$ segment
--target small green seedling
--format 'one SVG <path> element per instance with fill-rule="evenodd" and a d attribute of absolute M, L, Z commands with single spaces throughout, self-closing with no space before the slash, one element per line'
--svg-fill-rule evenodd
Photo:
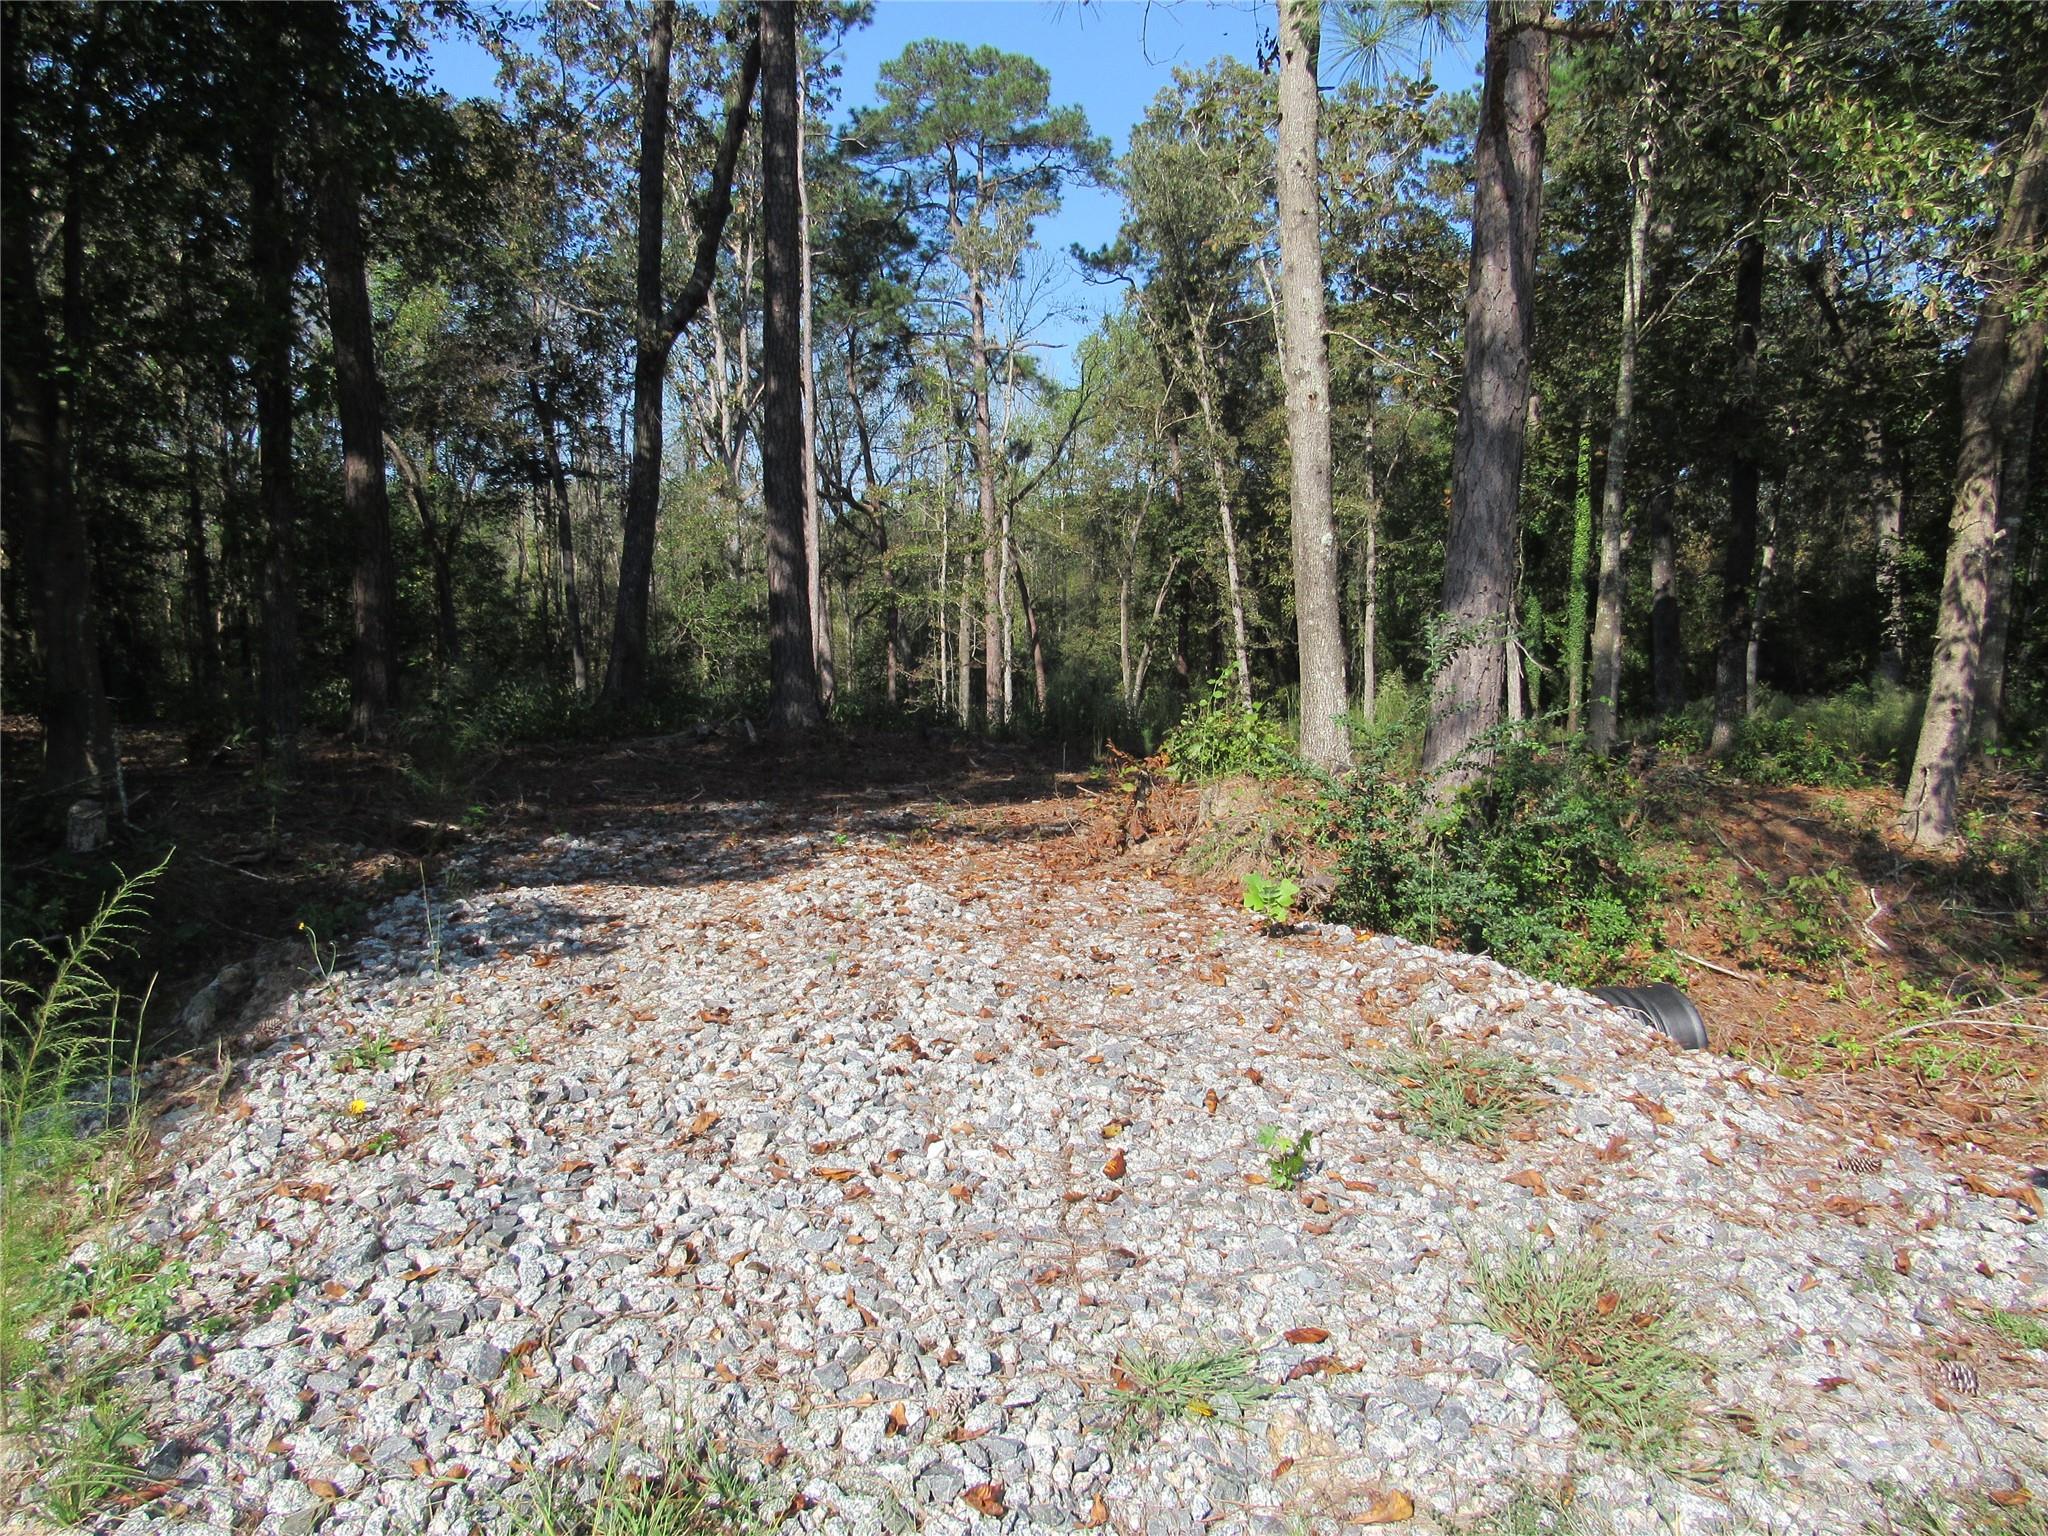
<path fill-rule="evenodd" d="M 346 1050 L 337 1053 L 334 1059 L 338 1070 L 376 1071 L 389 1064 L 396 1055 L 396 1044 L 390 1037 L 378 1036 L 361 1042 Z"/>
<path fill-rule="evenodd" d="M 1279 1126 L 1266 1126 L 1259 1132 L 1258 1144 L 1273 1154 L 1267 1161 L 1267 1179 L 1270 1186 L 1283 1191 L 1290 1191 L 1297 1187 L 1305 1175 L 1312 1137 L 1310 1132 L 1304 1131 L 1297 1137 L 1289 1137 Z"/>
<path fill-rule="evenodd" d="M 1243 905 L 1246 911 L 1264 920 L 1270 933 L 1285 929 L 1293 919 L 1294 905 L 1300 893 L 1299 883 L 1288 877 L 1271 878 L 1254 872 L 1244 876 Z"/>

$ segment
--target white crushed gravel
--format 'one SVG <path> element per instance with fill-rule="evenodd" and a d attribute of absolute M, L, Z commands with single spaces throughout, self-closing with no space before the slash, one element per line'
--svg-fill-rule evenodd
<path fill-rule="evenodd" d="M 133 1226 L 191 1264 L 179 1325 L 135 1375 L 173 1491 L 108 1528 L 350 1535 L 502 1529 L 506 1498 L 541 1469 L 602 1463 L 618 1433 L 706 1432 L 774 1487 L 790 1532 L 1034 1530 L 1338 1532 L 1397 1490 L 1416 1506 L 1409 1530 L 1458 1529 L 1504 1504 L 1518 1484 L 1563 1488 L 1616 1531 L 1854 1532 L 1876 1510 L 1872 1485 L 1979 1486 L 2048 1463 L 2048 1356 L 1999 1343 L 1978 1321 L 1982 1307 L 2048 1307 L 2042 1225 L 2021 1201 L 1977 1193 L 1913 1149 L 1844 1140 L 1764 1072 L 1704 1053 L 1686 1056 L 1590 999 L 1480 961 L 1325 925 L 1275 939 L 1242 911 L 1154 880 L 1059 867 L 1032 841 L 926 835 L 884 819 L 790 829 L 758 805 L 733 804 L 476 861 L 441 890 L 396 901 L 331 979 L 293 996 L 217 1113 L 195 1105 L 164 1125 L 165 1177 Z M 1531 1238 L 1605 1241 L 1623 1264 L 1672 1281 L 1713 1364 L 1699 1408 L 1710 1477 L 1650 1475 L 1591 1447 L 1520 1348 L 1485 1325 L 1469 1259 Z M 1503 1155 L 1418 1140 L 1360 1065 L 1418 1028 L 1515 1054 L 1541 1071 L 1550 1099 Z M 1119 1352 L 1243 1347 L 1277 1393 L 1246 1411 L 1120 1437 Z M 1262 1127 L 1314 1133 L 1310 1177 L 1292 1194 L 1259 1183 Z M 404 1047 L 370 1068 L 341 1071 L 336 1054 L 384 1038 Z M 1968 1364 L 1977 1392 L 1945 1386 L 1944 1360 Z M 1845 1154 L 1876 1150 L 1877 1172 L 1844 1172 Z"/>

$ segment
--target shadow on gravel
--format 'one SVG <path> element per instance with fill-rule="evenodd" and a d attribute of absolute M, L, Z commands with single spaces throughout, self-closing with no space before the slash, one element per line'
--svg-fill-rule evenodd
<path fill-rule="evenodd" d="M 366 918 L 385 901 L 441 884 L 452 860 L 470 866 L 467 884 L 691 884 L 773 878 L 832 850 L 835 830 L 933 843 L 1027 844 L 1071 829 L 1069 816 L 1046 817 L 1066 755 L 1059 748 L 982 742 L 935 730 L 828 732 L 797 744 L 704 731 L 576 745 L 520 745 L 456 767 L 334 740 L 307 742 L 298 770 L 288 781 L 265 769 L 252 748 L 223 749 L 195 761 L 176 730 L 139 728 L 122 736 L 130 819 L 96 856 L 61 852 L 62 805 L 36 791 L 40 751 L 33 720 L 0 717 L 4 935 L 57 941 L 77 927 L 120 876 L 174 852 L 137 951 L 109 975 L 130 996 L 155 981 L 151 1054 L 210 1048 L 210 1030 L 235 1025 L 233 1009 L 196 1031 L 178 1025 L 186 1003 L 229 963 L 260 957 L 272 971 L 311 970 L 303 924 L 346 956 L 366 933 Z M 611 863 L 594 845 L 580 871 L 564 858 L 573 842 L 606 843 L 628 827 L 651 835 L 631 860 Z M 555 915 L 563 935 L 603 925 L 605 899 Z M 467 958 L 451 945 L 444 964 Z"/>

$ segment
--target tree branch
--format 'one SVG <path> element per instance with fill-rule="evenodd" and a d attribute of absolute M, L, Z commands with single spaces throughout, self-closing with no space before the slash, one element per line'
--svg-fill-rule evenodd
<path fill-rule="evenodd" d="M 664 317 L 664 341 L 671 344 L 702 308 L 715 279 L 718 253 L 725 225 L 732 211 L 732 191 L 760 68 L 760 12 L 756 9 L 734 96 L 728 103 L 725 123 L 710 182 L 697 209 L 698 238 L 691 275 Z"/>

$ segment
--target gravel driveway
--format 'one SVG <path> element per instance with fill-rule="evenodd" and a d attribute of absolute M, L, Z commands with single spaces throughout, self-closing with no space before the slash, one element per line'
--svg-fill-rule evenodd
<path fill-rule="evenodd" d="M 108 1527 L 337 1533 L 498 1530 L 549 1469 L 569 1481 L 627 1448 L 709 1439 L 793 1532 L 1100 1530 L 1158 1532 L 1482 1528 L 1519 1490 L 1572 1491 L 1575 1510 L 1618 1531 L 1857 1531 L 1880 1510 L 1874 1487 L 2048 1489 L 2048 1359 L 1989 1330 L 1985 1310 L 2048 1307 L 2043 1227 L 2024 1192 L 1811 1120 L 1791 1088 L 1738 1061 L 1678 1052 L 1590 999 L 1478 960 L 1324 926 L 1273 937 L 1243 912 L 1169 882 L 1077 866 L 1057 844 L 881 817 L 810 826 L 729 804 L 457 866 L 442 890 L 397 901 L 329 979 L 291 997 L 214 1112 L 205 1098 L 165 1122 L 165 1176 L 134 1226 L 191 1265 L 178 1324 L 143 1373 L 165 1496 Z M 1658 1473 L 1593 1443 L 1521 1345 L 1488 1325 L 1474 1262 L 1529 1244 L 1594 1245 L 1677 1294 L 1703 1361 L 1688 1452 Z M 1411 1041 L 1482 1044 L 1540 1073 L 1541 1101 L 1494 1150 L 1416 1136 L 1373 1060 Z M 1195 1353 L 1235 1361 L 1248 1389 L 1151 1422 L 1126 1367 Z M 1278 1188 L 1260 1132 L 1312 1137 L 1299 1187 Z"/>

